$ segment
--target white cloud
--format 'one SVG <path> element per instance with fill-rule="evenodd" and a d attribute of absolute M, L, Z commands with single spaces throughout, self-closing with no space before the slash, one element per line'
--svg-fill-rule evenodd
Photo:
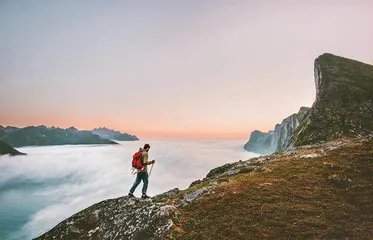
<path fill-rule="evenodd" d="M 12 157 L 4 156 L 0 158 L 0 200 L 2 195 L 11 195 L 15 191 L 20 197 L 27 197 L 26 203 L 36 210 L 25 216 L 29 220 L 18 233 L 18 237 L 35 237 L 47 231 L 61 221 L 75 213 L 93 204 L 106 199 L 126 195 L 135 178 L 131 173 L 131 165 L 132 155 L 144 143 L 140 142 L 124 142 L 120 146 L 64 146 L 42 147 L 26 147 L 21 149 L 27 156 Z M 149 157 L 156 160 L 150 179 L 148 194 L 155 195 L 176 187 L 183 189 L 188 187 L 192 181 L 205 177 L 209 170 L 225 163 L 249 158 L 256 155 L 244 151 L 239 141 L 201 141 L 197 142 L 189 141 L 153 141 Z M 17 202 L 12 203 L 4 196 L 4 207 L 11 206 L 16 211 L 22 211 L 21 207 L 17 210 Z M 141 183 L 134 194 L 139 195 L 141 191 Z M 6 215 L 1 221 L 4 225 Z"/>

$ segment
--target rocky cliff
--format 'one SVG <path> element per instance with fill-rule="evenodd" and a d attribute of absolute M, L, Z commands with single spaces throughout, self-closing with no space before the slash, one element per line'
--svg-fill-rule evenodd
<path fill-rule="evenodd" d="M 309 114 L 296 131 L 291 142 L 291 146 L 298 146 L 317 143 L 324 142 L 343 137 L 354 137 L 366 135 L 372 133 L 373 129 L 373 66 L 364 63 L 330 54 L 324 54 L 315 59 L 314 71 L 316 90 L 316 99 L 311 109 Z"/>
<path fill-rule="evenodd" d="M 284 119 L 281 124 L 277 124 L 273 130 L 266 133 L 261 132 L 256 130 L 252 132 L 249 140 L 244 146 L 245 149 L 251 152 L 259 153 L 264 154 L 270 154 L 276 152 L 281 152 L 285 150 L 289 146 L 291 137 L 296 129 L 307 115 L 310 109 L 311 108 L 305 107 L 301 107 L 298 113 L 292 115 Z"/>
<path fill-rule="evenodd" d="M 326 54 L 316 60 L 317 76 L 317 98 L 308 116 L 297 129 L 292 141 L 293 147 L 283 152 L 224 165 L 210 171 L 204 179 L 195 181 L 185 190 L 174 189 L 148 200 L 143 200 L 125 197 L 103 201 L 83 210 L 60 223 L 37 239 L 233 239 L 370 239 L 373 234 L 373 132 L 369 120 L 373 119 L 371 100 L 373 87 L 370 83 L 371 66 Z M 326 100 L 332 101 L 339 109 L 332 107 Z M 326 60 L 328 71 L 322 66 Z M 325 122 L 324 118 L 332 122 Z"/>

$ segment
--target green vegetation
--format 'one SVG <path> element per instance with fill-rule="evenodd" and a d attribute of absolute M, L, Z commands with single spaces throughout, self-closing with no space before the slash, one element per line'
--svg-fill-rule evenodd
<path fill-rule="evenodd" d="M 297 129 L 292 139 L 292 146 L 298 146 L 323 142 L 343 137 L 355 137 L 361 135 L 366 135 L 373 132 L 373 123 L 372 119 L 373 113 L 373 66 L 353 60 L 328 54 L 324 54 L 315 60 L 315 66 L 317 78 L 320 79 L 318 85 L 316 100 L 308 116 Z"/>
<path fill-rule="evenodd" d="M 236 175 L 229 181 L 214 190 L 215 194 L 209 194 L 181 209 L 181 217 L 175 227 L 171 231 L 171 235 L 178 234 L 178 239 L 370 239 L 373 234 L 373 206 L 372 202 L 373 192 L 373 143 L 357 145 L 335 150 L 326 156 L 313 158 L 301 158 L 285 156 L 277 158 L 276 162 L 266 166 L 264 171 Z"/>

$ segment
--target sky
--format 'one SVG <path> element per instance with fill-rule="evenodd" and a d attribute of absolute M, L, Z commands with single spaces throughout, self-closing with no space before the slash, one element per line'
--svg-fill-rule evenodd
<path fill-rule="evenodd" d="M 74 126 L 79 129 L 90 129 L 103 126 L 136 135 L 140 138 L 197 137 L 248 138 L 252 130 L 269 131 L 286 117 L 297 112 L 301 106 L 312 106 L 315 96 L 313 65 L 315 58 L 326 52 L 373 64 L 373 2 L 360 0 L 307 1 L 211 1 L 72 1 L 20 1 L 0 0 L 0 126 L 18 126 L 41 125 L 63 127 Z"/>

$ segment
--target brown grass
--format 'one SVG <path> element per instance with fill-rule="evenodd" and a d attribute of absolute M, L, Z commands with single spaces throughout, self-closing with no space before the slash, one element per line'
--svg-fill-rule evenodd
<path fill-rule="evenodd" d="M 304 159 L 288 156 L 279 157 L 276 162 L 266 166 L 263 171 L 251 173 L 240 174 L 233 177 L 230 182 L 225 182 L 215 189 L 213 194 L 209 194 L 181 209 L 180 216 L 175 223 L 176 225 L 171 231 L 174 238 L 181 239 L 373 239 L 373 143 L 368 143 L 363 145 L 356 145 L 335 150 L 323 157 Z"/>

